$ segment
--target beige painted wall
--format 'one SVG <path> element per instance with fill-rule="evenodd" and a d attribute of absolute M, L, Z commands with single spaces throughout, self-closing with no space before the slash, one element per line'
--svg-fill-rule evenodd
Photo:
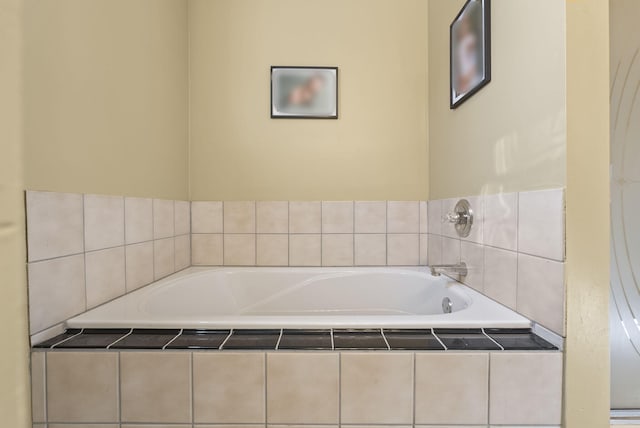
<path fill-rule="evenodd" d="M 0 425 L 4 427 L 26 428 L 31 426 L 29 388 L 29 366 L 27 312 L 27 292 L 25 275 L 24 200 L 22 194 L 23 183 L 22 178 L 22 101 L 21 92 L 22 0 L 1 0 L 0 5 L 0 87 L 0 145 L 2 152 L 0 159 L 0 324 L 7 327 L 3 333 L 0 357 Z"/>
<path fill-rule="evenodd" d="M 492 1 L 492 81 L 479 92 L 455 110 L 449 109 L 449 26 L 465 0 L 429 0 L 429 89 L 430 199 L 512 191 L 522 191 L 564 186 L 566 157 L 565 82 L 565 6 L 563 1 L 553 0 L 524 1 L 496 0 Z"/>
<path fill-rule="evenodd" d="M 187 2 L 180 0 L 26 0 L 25 65 L 26 97 L 25 132 L 26 185 L 27 189 L 162 197 L 188 199 L 188 98 Z"/>
<path fill-rule="evenodd" d="M 248 0 L 191 0 L 189 4 L 190 34 L 191 195 L 193 200 L 338 199 L 424 199 L 428 191 L 427 103 L 427 2 L 423 0 L 328 0 L 313 4 L 297 0 L 278 0 L 263 2 Z M 273 120 L 269 118 L 269 70 L 271 65 L 326 65 L 339 67 L 339 120 Z"/>
<path fill-rule="evenodd" d="M 609 272 L 609 71 L 609 2 L 598 0 L 582 0 L 566 2 L 567 25 L 567 162 L 566 223 L 567 332 L 565 360 L 565 420 L 563 426 L 570 428 L 608 427 L 609 419 L 609 356 L 608 322 Z"/>

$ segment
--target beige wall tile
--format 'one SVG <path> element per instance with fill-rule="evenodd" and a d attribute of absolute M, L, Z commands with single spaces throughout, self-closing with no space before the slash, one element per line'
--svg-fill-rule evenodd
<path fill-rule="evenodd" d="M 48 427 L 51 428 L 120 428 L 120 424 L 86 424 L 82 423 L 84 424 L 49 424 Z"/>
<path fill-rule="evenodd" d="M 422 265 L 427 265 L 428 263 L 428 245 L 429 235 L 427 234 L 420 234 L 419 240 L 419 264 Z"/>
<path fill-rule="evenodd" d="M 355 254 L 355 266 L 382 266 L 386 265 L 386 240 L 387 238 L 385 234 L 357 234 L 354 236 Z"/>
<path fill-rule="evenodd" d="M 224 234 L 224 264 L 228 266 L 251 266 L 256 264 L 256 234 Z"/>
<path fill-rule="evenodd" d="M 484 235 L 484 196 L 471 196 L 465 198 L 469 203 L 473 212 L 473 221 L 471 229 L 467 237 L 460 237 L 461 240 L 482 244 Z"/>
<path fill-rule="evenodd" d="M 185 425 L 181 424 L 177 425 L 173 424 L 168 425 L 158 424 L 144 424 L 142 425 L 138 424 L 132 425 L 124 424 L 120 426 L 122 427 L 120 428 L 190 428 L 193 426 L 191 425 Z"/>
<path fill-rule="evenodd" d="M 401 353 L 386 354 L 378 353 L 341 353 L 341 422 L 347 424 L 365 424 L 369 423 L 382 424 L 411 424 L 413 420 L 413 355 Z"/>
<path fill-rule="evenodd" d="M 257 233 L 272 234 L 281 233 L 285 234 L 288 233 L 289 213 L 289 201 L 261 201 L 256 203 L 256 212 L 257 216 L 256 221 Z"/>
<path fill-rule="evenodd" d="M 522 254 L 518 254 L 518 272 L 517 311 L 559 334 L 564 336 L 565 330 L 565 310 L 564 263 L 549 260 Z"/>
<path fill-rule="evenodd" d="M 322 201 L 322 233 L 353 233 L 354 229 L 354 203 L 351 201 Z"/>
<path fill-rule="evenodd" d="M 502 193 L 504 194 L 484 195 L 485 205 L 484 228 L 484 244 L 494 247 L 516 251 L 517 247 L 518 206 L 518 193 Z"/>
<path fill-rule="evenodd" d="M 195 234 L 191 236 L 192 254 L 192 265 L 221 266 L 223 263 L 223 243 L 222 234 Z"/>
<path fill-rule="evenodd" d="M 458 239 L 443 237 L 442 244 L 442 263 L 447 264 L 455 264 L 460 262 L 461 241 Z"/>
<path fill-rule="evenodd" d="M 150 241 L 153 239 L 153 208 L 152 199 L 144 198 L 125 198 L 124 202 L 125 208 L 125 242 L 128 244 Z"/>
<path fill-rule="evenodd" d="M 317 234 L 313 235 L 309 234 L 310 235 L 290 235 L 289 240 L 289 262 L 290 266 L 321 266 L 321 235 Z"/>
<path fill-rule="evenodd" d="M 28 280 L 30 327 L 31 335 L 65 320 L 85 310 L 85 284 L 84 255 L 80 254 L 51 260 L 28 264 Z"/>
<path fill-rule="evenodd" d="M 428 233 L 428 210 L 427 201 L 420 201 L 419 204 L 419 233 L 424 234 Z"/>
<path fill-rule="evenodd" d="M 405 266 L 409 265 L 414 266 L 419 264 L 419 235 L 417 234 L 389 234 L 387 237 L 387 261 L 388 265 Z"/>
<path fill-rule="evenodd" d="M 427 213 L 428 225 L 428 233 L 431 234 L 442 235 L 442 200 L 433 200 L 427 202 L 427 207 L 428 215 Z"/>
<path fill-rule="evenodd" d="M 267 357 L 267 407 L 268 423 L 299 424 L 338 424 L 339 392 L 339 355 L 335 353 L 289 353 L 277 354 L 269 353 Z"/>
<path fill-rule="evenodd" d="M 461 250 L 460 261 L 466 264 L 468 271 L 466 277 L 461 278 L 463 283 L 483 293 L 484 285 L 484 246 L 482 245 L 465 241 L 461 241 Z"/>
<path fill-rule="evenodd" d="M 484 293 L 491 298 L 515 310 L 516 308 L 517 286 L 517 253 L 513 252 L 489 247 L 485 247 L 485 258 L 484 273 L 485 277 L 484 284 Z"/>
<path fill-rule="evenodd" d="M 354 262 L 354 234 L 322 234 L 322 266 L 353 266 Z"/>
<path fill-rule="evenodd" d="M 123 295 L 126 291 L 125 272 L 125 247 L 114 248 L 86 253 L 85 257 L 86 275 L 86 291 L 87 307 L 92 308 L 119 296 Z"/>
<path fill-rule="evenodd" d="M 176 236 L 184 235 L 190 233 L 190 202 L 186 201 L 174 201 L 174 232 Z"/>
<path fill-rule="evenodd" d="M 461 198 L 450 198 L 441 200 L 441 213 L 442 217 L 446 217 L 449 214 L 454 212 L 455 206 L 460 199 Z M 441 235 L 451 238 L 460 239 L 455 229 L 454 224 L 448 221 L 443 219 L 441 222 Z"/>
<path fill-rule="evenodd" d="M 107 352 L 48 352 L 47 357 L 47 378 L 48 418 L 49 422 L 118 422 L 118 354 Z"/>
<path fill-rule="evenodd" d="M 389 201 L 387 209 L 387 233 L 419 233 L 419 202 L 415 201 Z"/>
<path fill-rule="evenodd" d="M 552 259 L 559 261 L 564 261 L 565 250 L 564 245 L 565 237 L 564 189 L 550 189 L 539 191 L 523 192 L 519 193 L 518 226 L 518 251 L 529 254 Z"/>
<path fill-rule="evenodd" d="M 289 236 L 280 234 L 273 235 L 267 234 L 258 234 L 256 243 L 257 247 L 257 265 L 262 266 L 288 266 L 289 248 Z"/>
<path fill-rule="evenodd" d="M 355 233 L 386 233 L 386 227 L 387 205 L 385 201 L 355 201 L 355 222 L 354 229 Z"/>
<path fill-rule="evenodd" d="M 428 251 L 427 249 L 428 264 L 431 265 L 442 264 L 442 247 L 443 237 L 439 235 L 435 235 L 429 234 L 428 239 Z"/>
<path fill-rule="evenodd" d="M 163 423 L 184 423 L 191 422 L 191 358 L 189 353 L 169 352 L 128 352 L 120 354 L 122 422 Z"/>
<path fill-rule="evenodd" d="M 523 353 L 503 352 L 505 353 L 491 353 L 490 384 L 490 424 L 496 424 L 531 425 L 560 424 L 562 403 L 562 379 L 563 375 L 562 360 L 562 353 Z"/>
<path fill-rule="evenodd" d="M 139 244 L 127 245 L 125 249 L 126 269 L 125 273 L 126 281 L 126 290 L 129 292 L 153 282 L 154 278 L 154 263 L 153 242 L 145 242 Z"/>
<path fill-rule="evenodd" d="M 214 201 L 210 202 L 200 201 L 195 201 L 191 203 L 192 233 L 223 233 L 223 203 Z"/>
<path fill-rule="evenodd" d="M 83 207 L 83 196 L 79 194 L 28 191 L 26 195 L 27 217 L 28 257 L 30 262 L 84 252 Z"/>
<path fill-rule="evenodd" d="M 488 424 L 488 417 L 489 354 L 485 353 L 425 353 L 416 355 L 415 414 L 416 424 Z"/>
<path fill-rule="evenodd" d="M 32 422 L 46 422 L 46 415 L 45 411 L 46 407 L 46 384 L 45 379 L 46 373 L 45 366 L 46 360 L 45 362 L 46 352 L 31 352 L 31 392 L 32 414 Z"/>
<path fill-rule="evenodd" d="M 124 245 L 124 198 L 120 196 L 92 195 L 84 195 L 84 205 L 85 251 L 91 251 Z"/>
<path fill-rule="evenodd" d="M 154 241 L 154 279 L 157 280 L 174 273 L 175 263 L 175 257 L 174 238 L 167 238 L 165 239 L 161 239 Z"/>
<path fill-rule="evenodd" d="M 289 233 L 321 233 L 321 202 L 295 202 L 291 201 L 289 205 Z"/>
<path fill-rule="evenodd" d="M 193 353 L 194 401 L 194 422 L 199 423 L 265 423 L 265 357 L 263 353 Z"/>
<path fill-rule="evenodd" d="M 186 268 L 191 265 L 191 248 L 190 235 L 183 235 L 179 236 L 176 236 L 174 240 L 175 254 L 175 272 Z"/>
<path fill-rule="evenodd" d="M 173 237 L 174 233 L 175 220 L 174 219 L 174 201 L 170 200 L 154 199 L 153 202 L 153 213 L 154 235 L 154 239 L 159 239 Z"/>
<path fill-rule="evenodd" d="M 254 201 L 232 201 L 230 202 L 224 202 L 223 206 L 224 212 L 224 233 L 255 233 L 256 229 L 256 206 Z"/>

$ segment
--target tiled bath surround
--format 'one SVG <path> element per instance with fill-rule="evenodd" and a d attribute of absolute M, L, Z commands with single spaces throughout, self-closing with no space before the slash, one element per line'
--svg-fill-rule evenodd
<path fill-rule="evenodd" d="M 288 201 L 249 201 L 241 202 L 197 201 L 192 203 L 192 265 L 229 266 L 406 266 L 426 265 L 427 260 L 427 204 L 423 201 L 319 201 L 312 202 Z"/>
<path fill-rule="evenodd" d="M 451 427 L 474 426 L 559 426 L 561 414 L 562 356 L 560 352 L 453 351 L 441 352 L 282 351 L 256 352 L 224 351 L 33 351 L 33 413 L 34 427 L 91 426 L 95 424 L 111 428 L 149 424 L 157 427 L 172 426 L 238 426 L 321 425 L 326 427 L 399 426 Z"/>
<path fill-rule="evenodd" d="M 442 222 L 442 216 L 451 211 L 459 198 L 428 201 L 428 255 L 430 264 L 466 262 L 470 272 L 462 282 L 561 335 L 565 336 L 565 289 L 564 272 L 565 252 L 564 189 L 547 190 L 479 196 L 464 198 L 469 201 L 474 212 L 474 224 L 469 237 L 459 238 L 452 224 Z"/>
<path fill-rule="evenodd" d="M 26 195 L 30 325 L 32 335 L 54 327 L 69 318 L 191 265 L 190 244 L 190 202 L 180 201 L 98 195 L 90 195 L 27 191 Z"/>

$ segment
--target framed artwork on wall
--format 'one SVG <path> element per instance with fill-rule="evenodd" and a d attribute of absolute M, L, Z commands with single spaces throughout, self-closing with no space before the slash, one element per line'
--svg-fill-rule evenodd
<path fill-rule="evenodd" d="M 490 0 L 467 0 L 462 8 L 450 26 L 450 108 L 455 109 L 491 81 L 490 53 Z"/>
<path fill-rule="evenodd" d="M 271 66 L 271 85 L 270 110 L 271 118 L 285 118 L 338 119 L 338 67 L 333 67 Z"/>

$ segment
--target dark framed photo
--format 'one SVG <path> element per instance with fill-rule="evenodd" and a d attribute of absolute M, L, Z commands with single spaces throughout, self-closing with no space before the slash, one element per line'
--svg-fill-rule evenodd
<path fill-rule="evenodd" d="M 455 109 L 491 81 L 490 52 L 490 0 L 467 0 L 463 7 L 450 26 L 450 108 Z"/>
<path fill-rule="evenodd" d="M 338 119 L 338 67 L 332 67 L 271 66 L 271 95 L 270 99 L 271 105 L 270 110 L 271 118 L 287 118 Z"/>

